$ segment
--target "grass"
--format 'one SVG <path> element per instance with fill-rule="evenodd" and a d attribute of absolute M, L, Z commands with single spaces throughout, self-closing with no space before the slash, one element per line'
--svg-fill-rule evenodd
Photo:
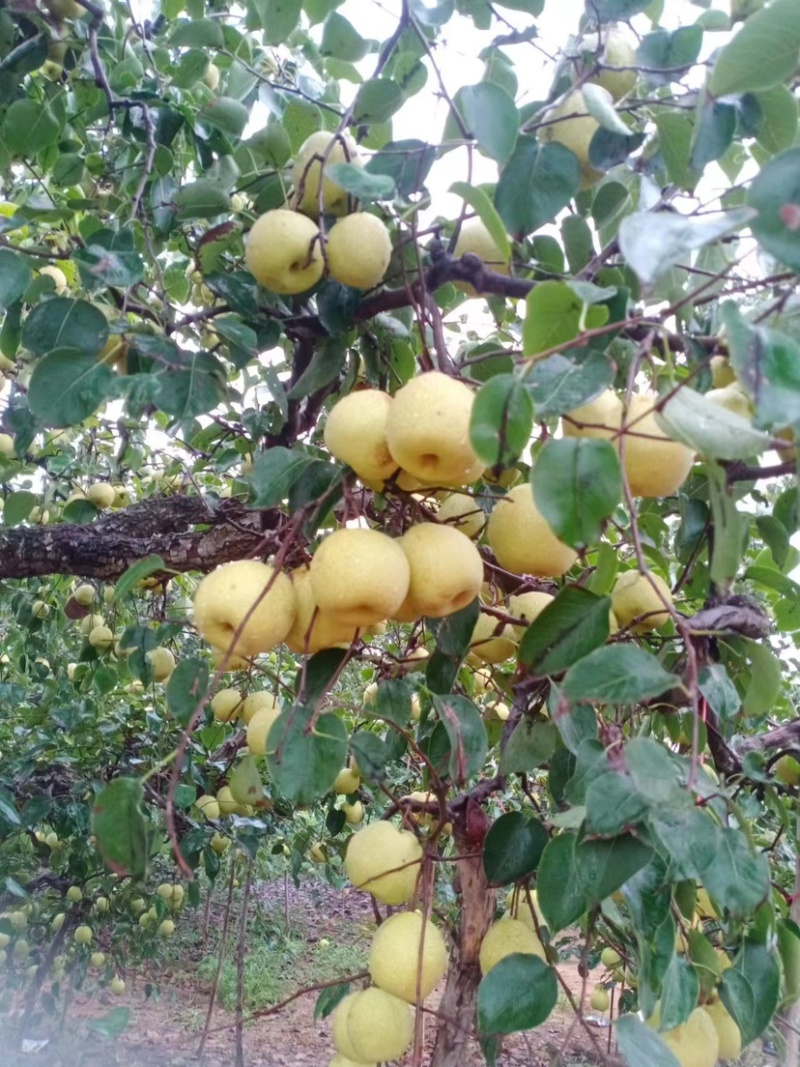
<path fill-rule="evenodd" d="M 244 1005 L 247 1010 L 257 1010 L 275 1003 L 289 995 L 296 989 L 335 979 L 365 968 L 367 956 L 367 946 L 359 944 L 344 944 L 332 941 L 326 946 L 306 942 L 299 937 L 273 936 L 250 946 L 245 960 L 244 975 Z M 220 1002 L 225 1009 L 232 1010 L 236 1007 L 236 966 L 235 951 L 226 956 L 221 973 L 218 993 Z M 212 982 L 217 964 L 217 956 L 206 956 L 198 967 L 198 976 Z M 287 984 L 287 974 L 292 976 Z"/>

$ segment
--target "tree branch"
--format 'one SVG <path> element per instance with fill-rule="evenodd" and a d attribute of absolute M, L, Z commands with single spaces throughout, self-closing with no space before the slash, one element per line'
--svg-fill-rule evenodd
<path fill-rule="evenodd" d="M 0 531 L 0 578 L 23 578 L 59 573 L 99 579 L 116 579 L 133 563 L 151 554 L 160 555 L 167 569 L 179 572 L 196 570 L 207 571 L 220 564 L 255 554 L 266 554 L 278 550 L 280 513 L 247 510 L 237 501 L 224 501 L 215 510 L 204 498 L 193 496 L 160 496 L 146 500 L 83 525 L 65 523 L 51 526 L 17 527 Z"/>

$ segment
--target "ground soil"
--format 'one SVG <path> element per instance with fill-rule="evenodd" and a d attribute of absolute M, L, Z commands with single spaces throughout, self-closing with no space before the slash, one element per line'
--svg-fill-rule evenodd
<path fill-rule="evenodd" d="M 156 995 L 145 996 L 152 983 L 142 975 L 126 974 L 127 992 L 120 998 L 103 991 L 88 995 L 76 994 L 62 1026 L 40 1014 L 24 1037 L 42 1047 L 20 1048 L 18 1018 L 14 1012 L 0 1016 L 0 1064 L 4 1067 L 101 1067 L 231 1067 L 235 1062 L 235 1014 L 216 1005 L 201 1060 L 197 1054 L 208 1010 L 211 981 L 196 974 L 198 953 L 189 946 L 174 966 L 159 973 Z M 276 1014 L 250 1019 L 244 1025 L 243 1042 L 245 1067 L 325 1067 L 333 1055 L 329 1020 L 313 1021 L 316 992 L 299 997 Z M 603 1063 L 617 1066 L 615 1055 L 607 1056 L 608 1027 L 592 1012 L 583 1025 L 577 1019 L 563 990 L 556 1008 L 543 1025 L 526 1034 L 508 1038 L 498 1057 L 498 1067 L 582 1067 Z M 348 938 L 363 937 L 366 925 L 372 920 L 372 906 L 365 894 L 343 894 L 321 882 L 296 887 L 273 883 L 258 890 L 259 905 L 290 922 L 292 930 L 317 943 L 322 937 L 344 943 Z M 116 1039 L 98 1034 L 92 1024 L 114 1008 L 130 1008 L 130 1023 Z M 575 999 L 580 999 L 583 984 L 574 961 L 559 963 L 559 972 Z M 485 1062 L 476 1042 L 464 1067 L 478 1067 Z M 434 1031 L 434 1016 L 426 1019 L 426 1062 Z M 286 974 L 286 996 L 298 987 L 292 975 Z M 761 1054 L 752 1064 L 765 1065 L 775 1061 Z M 435 1009 L 436 994 L 428 1002 Z"/>

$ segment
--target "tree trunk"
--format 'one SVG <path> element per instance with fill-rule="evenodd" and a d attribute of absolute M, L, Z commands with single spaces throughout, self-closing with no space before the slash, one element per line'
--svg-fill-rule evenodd
<path fill-rule="evenodd" d="M 484 874 L 481 855 L 474 855 L 456 862 L 460 881 L 462 910 L 458 944 L 453 948 L 445 990 L 441 1003 L 431 1067 L 462 1067 L 467 1060 L 467 1047 L 474 1030 L 478 986 L 480 982 L 479 952 L 484 935 L 493 921 L 495 910 L 495 891 L 489 887 Z M 457 847 L 462 851 L 467 843 L 456 838 Z"/>

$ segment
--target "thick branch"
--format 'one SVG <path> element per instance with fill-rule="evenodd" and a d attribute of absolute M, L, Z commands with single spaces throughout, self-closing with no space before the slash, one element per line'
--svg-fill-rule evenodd
<path fill-rule="evenodd" d="M 258 553 L 264 554 L 276 551 L 279 514 L 249 511 L 235 501 L 225 501 L 215 511 L 203 498 L 196 496 L 155 497 L 101 517 L 89 525 L 63 524 L 49 526 L 17 527 L 0 531 L 0 578 L 20 578 L 57 574 L 69 574 L 102 579 L 116 579 L 133 563 L 151 554 L 159 554 L 168 569 L 180 572 L 195 570 L 207 571 L 220 564 Z"/>

